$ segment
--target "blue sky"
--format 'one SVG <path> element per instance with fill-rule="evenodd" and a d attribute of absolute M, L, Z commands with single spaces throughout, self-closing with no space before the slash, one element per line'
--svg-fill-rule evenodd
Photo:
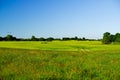
<path fill-rule="evenodd" d="M 113 34 L 120 32 L 120 0 L 0 0 L 0 36 L 6 36 L 7 34 L 11 34 L 17 37 L 21 37 L 28 38 L 34 35 L 37 37 L 53 37 L 57 38 L 66 37 L 72 37 L 76 36 L 80 37 L 93 38 L 97 39 L 102 37 L 103 33 L 107 31 Z"/>

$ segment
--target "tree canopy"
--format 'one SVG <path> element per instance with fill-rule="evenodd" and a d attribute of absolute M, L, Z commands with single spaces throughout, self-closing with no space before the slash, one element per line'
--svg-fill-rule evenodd
<path fill-rule="evenodd" d="M 109 32 L 105 32 L 103 35 L 102 43 L 103 42 L 105 44 L 109 44 L 113 42 L 117 42 L 120 43 L 120 33 L 117 33 L 114 35 Z"/>
<path fill-rule="evenodd" d="M 46 38 L 42 37 L 38 38 L 33 35 L 32 34 L 31 38 L 17 38 L 12 35 L 9 34 L 4 37 L 0 36 L 0 41 L 49 41 L 58 40 L 62 41 L 71 40 L 86 41 L 87 40 L 91 41 L 95 41 L 96 39 L 86 39 L 85 37 L 81 38 L 76 37 L 78 36 L 72 37 L 64 37 L 60 39 L 61 38 L 56 38 L 50 37 Z M 112 34 L 110 32 L 106 32 L 103 34 L 103 38 L 101 39 L 98 39 L 100 42 L 102 40 L 102 43 L 105 44 L 109 44 L 113 42 L 115 42 L 120 43 L 120 33 Z"/>

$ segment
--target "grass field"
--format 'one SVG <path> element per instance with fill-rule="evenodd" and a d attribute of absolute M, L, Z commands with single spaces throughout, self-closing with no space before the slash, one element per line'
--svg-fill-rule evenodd
<path fill-rule="evenodd" d="M 105 51 L 109 50 L 113 50 L 117 51 L 115 50 L 120 50 L 120 44 L 116 45 L 118 44 L 114 45 L 113 44 L 109 45 L 104 45 L 100 42 L 102 41 L 56 41 L 48 42 L 32 41 L 24 41 L 16 42 L 18 41 L 8 42 L 10 41 L 6 42 L 7 41 L 3 42 L 5 41 L 1 42 L 0 43 L 0 48 L 11 48 L 15 49 L 13 48 L 18 49 L 30 49 L 34 50 L 32 49 L 41 50 L 46 50 L 61 51 L 79 51 L 83 50 L 90 51 L 102 51 L 106 50 Z"/>
<path fill-rule="evenodd" d="M 0 80 L 119 80 L 120 78 L 120 45 L 115 44 L 105 45 L 103 44 L 99 41 L 62 41 L 44 42 L 32 42 L 28 41 L 24 42 L 25 41 L 19 42 L 14 42 L 16 41 L 10 42 L 6 42 L 2 41 L 4 42 L 0 42 Z"/>

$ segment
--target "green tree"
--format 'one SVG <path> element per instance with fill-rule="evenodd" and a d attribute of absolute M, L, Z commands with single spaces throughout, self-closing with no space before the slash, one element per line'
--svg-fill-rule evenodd
<path fill-rule="evenodd" d="M 114 42 L 115 40 L 115 35 L 112 35 L 111 33 L 110 38 L 110 42 Z"/>
<path fill-rule="evenodd" d="M 120 33 L 116 33 L 115 36 L 115 42 L 120 42 Z"/>
<path fill-rule="evenodd" d="M 63 41 L 70 40 L 70 38 L 68 37 L 63 37 L 62 39 Z"/>
<path fill-rule="evenodd" d="M 105 32 L 103 35 L 103 40 L 101 41 L 105 44 L 110 44 L 111 43 L 110 36 L 111 36 L 109 32 Z"/>
<path fill-rule="evenodd" d="M 78 40 L 78 37 L 76 36 L 72 38 L 69 39 L 72 40 Z"/>
<path fill-rule="evenodd" d="M 37 38 L 34 36 L 32 36 L 31 39 L 31 41 L 37 41 Z"/>
<path fill-rule="evenodd" d="M 12 41 L 13 40 L 13 36 L 8 34 L 5 38 L 6 41 Z"/>
<path fill-rule="evenodd" d="M 49 41 L 53 41 L 55 39 L 51 37 L 50 37 L 45 40 Z"/>
<path fill-rule="evenodd" d="M 0 35 L 0 41 L 4 40 L 3 39 Z"/>
<path fill-rule="evenodd" d="M 83 37 L 82 40 L 85 41 L 86 39 L 87 38 Z"/>
<path fill-rule="evenodd" d="M 41 37 L 40 36 L 39 41 L 45 41 L 45 38 Z"/>
<path fill-rule="evenodd" d="M 75 40 L 78 40 L 78 38 L 79 37 L 75 36 Z"/>

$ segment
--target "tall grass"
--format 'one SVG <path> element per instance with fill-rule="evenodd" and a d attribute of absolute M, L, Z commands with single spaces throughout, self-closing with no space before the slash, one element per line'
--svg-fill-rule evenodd
<path fill-rule="evenodd" d="M 119 80 L 120 78 L 120 51 L 94 51 L 90 52 L 84 51 L 58 51 L 42 50 L 44 51 L 38 50 L 32 50 L 18 49 L 14 49 L 0 48 L 0 80 Z"/>

